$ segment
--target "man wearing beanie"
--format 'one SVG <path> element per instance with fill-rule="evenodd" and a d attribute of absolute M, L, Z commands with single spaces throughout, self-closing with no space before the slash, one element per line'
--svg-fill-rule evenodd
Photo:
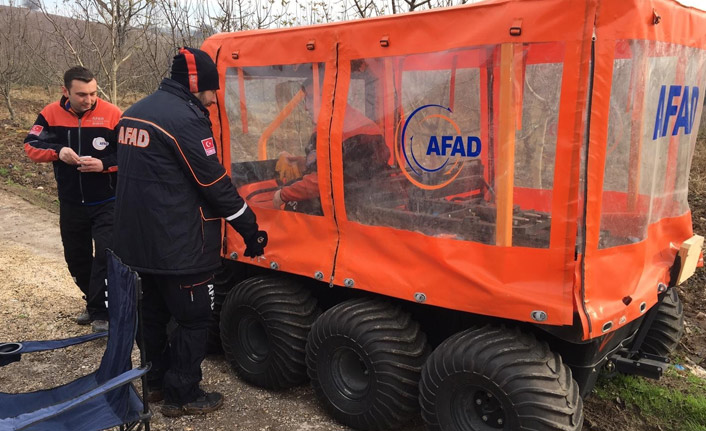
<path fill-rule="evenodd" d="M 201 365 L 206 353 L 206 341 L 213 303 L 212 273 L 220 266 L 221 218 L 225 219 L 243 238 L 246 245 L 245 256 L 253 258 L 263 255 L 268 235 L 258 228 L 255 215 L 238 193 L 217 157 L 207 107 L 215 103 L 219 80 L 216 66 L 208 54 L 198 49 L 182 47 L 172 61 L 171 78 L 164 78 L 157 91 L 138 102 L 126 111 L 117 126 L 119 172 L 115 208 L 115 251 L 124 262 L 139 272 L 142 279 L 145 353 L 152 366 L 148 376 L 149 401 L 165 400 L 162 412 L 165 416 L 208 413 L 219 408 L 224 400 L 220 393 L 203 391 L 199 385 L 202 378 Z M 167 324 L 172 316 L 177 325 L 167 340 Z"/>

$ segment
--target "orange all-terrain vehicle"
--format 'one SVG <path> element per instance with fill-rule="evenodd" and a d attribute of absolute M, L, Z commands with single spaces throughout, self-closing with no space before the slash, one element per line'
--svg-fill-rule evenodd
<path fill-rule="evenodd" d="M 603 369 L 659 378 L 683 331 L 683 309 L 674 287 L 690 276 L 699 263 L 703 238 L 693 235 L 687 196 L 689 172 L 706 91 L 706 12 L 669 0 L 493 0 L 473 5 L 318 26 L 217 34 L 202 45 L 216 60 L 221 78 L 218 102 L 210 112 L 223 163 L 271 239 L 263 262 L 244 259 L 241 238 L 225 225 L 222 254 L 234 271 L 220 273 L 221 285 L 237 285 L 226 294 L 220 289 L 220 335 L 225 355 L 245 381 L 267 388 L 284 388 L 310 380 L 317 395 L 339 422 L 358 430 L 398 428 L 419 413 L 431 430 L 580 430 L 583 419 L 582 402 Z"/>

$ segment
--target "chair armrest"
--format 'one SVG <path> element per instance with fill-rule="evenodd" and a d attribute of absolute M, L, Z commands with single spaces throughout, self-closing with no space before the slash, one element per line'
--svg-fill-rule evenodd
<path fill-rule="evenodd" d="M 125 385 L 136 379 L 141 377 L 147 373 L 150 367 L 149 365 L 144 367 L 135 368 L 125 372 L 116 377 L 112 378 L 95 388 L 73 399 L 18 416 L 14 425 L 16 430 L 19 431 L 35 424 L 40 423 L 73 408 L 77 407 L 87 401 Z"/>
<path fill-rule="evenodd" d="M 32 341 L 5 343 L 0 343 L 0 367 L 20 360 L 21 354 L 42 351 L 52 350 L 66 347 L 105 337 L 108 335 L 108 331 L 105 332 L 95 333 L 59 340 Z"/>

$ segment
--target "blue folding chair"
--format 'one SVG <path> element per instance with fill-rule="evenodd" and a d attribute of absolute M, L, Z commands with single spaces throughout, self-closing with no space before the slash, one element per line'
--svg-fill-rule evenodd
<path fill-rule="evenodd" d="M 0 393 L 0 431 L 37 430 L 68 431 L 95 431 L 119 426 L 121 430 L 149 430 L 150 410 L 146 398 L 146 374 L 150 366 L 145 364 L 144 349 L 140 349 L 141 367 L 132 369 L 131 354 L 134 341 L 139 328 L 138 342 L 142 347 L 141 312 L 141 282 L 138 274 L 122 263 L 112 251 L 107 250 L 109 315 L 109 331 L 62 340 L 36 341 L 16 343 L 0 343 L 0 367 L 20 360 L 23 353 L 57 349 L 108 336 L 107 346 L 98 369 L 94 372 L 64 385 L 55 388 L 33 392 L 16 394 Z M 142 378 L 143 395 L 141 399 L 131 381 Z"/>

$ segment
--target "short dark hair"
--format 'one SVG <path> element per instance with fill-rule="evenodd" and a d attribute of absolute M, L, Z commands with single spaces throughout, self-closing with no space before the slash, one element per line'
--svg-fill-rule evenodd
<path fill-rule="evenodd" d="M 79 80 L 88 83 L 95 79 L 94 74 L 88 69 L 84 67 L 80 66 L 76 66 L 67 70 L 64 75 L 64 85 L 67 90 L 71 89 L 72 80 Z"/>

